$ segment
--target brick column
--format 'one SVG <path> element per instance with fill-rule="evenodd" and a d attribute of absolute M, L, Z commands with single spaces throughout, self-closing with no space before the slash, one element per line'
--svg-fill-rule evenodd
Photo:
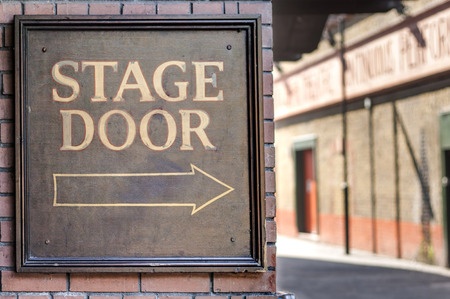
<path fill-rule="evenodd" d="M 272 85 L 272 7 L 270 1 L 99 1 L 51 1 L 10 1 L 0 3 L 0 162 L 0 259 L 1 281 L 0 296 L 7 298 L 32 299 L 30 298 L 59 299 L 64 297 L 77 298 L 104 299 L 110 298 L 119 299 L 208 299 L 271 298 L 276 296 L 276 249 L 275 245 L 276 237 L 275 215 L 274 140 Z M 15 15 L 70 15 L 68 14 L 83 15 L 168 15 L 172 14 L 183 15 L 207 14 L 211 15 L 238 14 L 258 14 L 262 15 L 263 31 L 263 59 L 264 123 L 266 186 L 266 226 L 266 270 L 256 273 L 132 273 L 105 273 L 75 274 L 65 273 L 51 274 L 29 273 L 15 273 L 15 244 L 14 227 L 15 217 L 14 204 L 15 198 L 14 139 L 14 52 L 13 19 Z"/>

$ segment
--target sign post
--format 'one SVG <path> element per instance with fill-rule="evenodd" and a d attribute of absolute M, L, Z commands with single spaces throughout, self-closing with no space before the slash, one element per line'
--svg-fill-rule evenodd
<path fill-rule="evenodd" d="M 264 173 L 263 158 L 260 22 L 256 16 L 176 18 L 43 17 L 24 16 L 16 18 L 16 98 L 17 264 L 18 270 L 39 272 L 140 271 L 255 271 L 263 268 L 263 177 Z"/>

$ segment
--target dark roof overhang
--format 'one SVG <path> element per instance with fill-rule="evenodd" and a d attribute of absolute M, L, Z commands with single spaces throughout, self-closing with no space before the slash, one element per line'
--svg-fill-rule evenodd
<path fill-rule="evenodd" d="M 385 12 L 394 9 L 402 11 L 404 7 L 401 0 L 273 0 L 273 17 L 274 61 L 294 61 L 300 59 L 303 53 L 308 53 L 316 49 L 321 37 L 329 15 L 332 14 L 348 14 Z"/>

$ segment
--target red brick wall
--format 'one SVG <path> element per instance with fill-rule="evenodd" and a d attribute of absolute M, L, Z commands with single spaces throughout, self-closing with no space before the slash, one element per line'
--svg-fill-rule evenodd
<path fill-rule="evenodd" d="M 371 218 L 357 217 L 354 216 L 350 218 L 350 244 L 351 248 L 369 251 L 373 251 L 374 245 L 376 253 L 393 257 L 398 257 L 399 252 L 401 258 L 416 260 L 418 257 L 422 240 L 421 224 L 404 221 L 399 222 L 399 229 L 400 235 L 398 238 L 397 229 L 397 222 L 394 220 L 376 219 L 375 224 L 376 237 L 374 237 L 372 229 L 373 223 Z M 328 243 L 344 245 L 344 220 L 342 215 L 320 214 L 320 225 L 321 231 L 320 236 L 320 240 Z M 432 243 L 434 251 L 434 255 L 436 264 L 440 264 L 444 263 L 445 255 L 442 226 L 438 224 L 432 224 L 431 229 Z"/>
<path fill-rule="evenodd" d="M 370 218 L 350 216 L 350 245 L 351 249 L 370 251 L 374 251 L 379 254 L 394 257 L 398 257 L 399 252 L 401 258 L 413 260 L 417 260 L 422 240 L 422 229 L 420 223 L 415 223 L 404 221 L 399 222 L 400 238 L 397 234 L 397 224 L 395 220 L 376 219 L 374 223 Z M 319 234 L 321 242 L 344 246 L 344 219 L 342 215 L 326 214 L 320 214 L 319 221 L 319 225 L 320 229 Z M 299 234 L 296 225 L 296 216 L 294 211 L 278 209 L 277 212 L 277 219 L 278 233 L 281 235 L 295 237 Z M 441 225 L 434 223 L 431 227 L 431 235 L 435 261 L 439 265 L 445 263 L 445 250 L 443 242 L 443 230 Z M 376 236 L 373 235 L 373 225 L 375 225 L 375 230 Z"/>
<path fill-rule="evenodd" d="M 297 217 L 295 212 L 291 210 L 282 209 L 278 209 L 277 212 L 277 220 L 278 234 L 286 236 L 295 237 L 299 235 L 299 231 L 298 230 L 296 220 L 297 222 Z"/>
<path fill-rule="evenodd" d="M 91 1 L 11 1 L 0 3 L 0 173 L 0 259 L 1 281 L 0 296 L 5 298 L 34 299 L 60 299 L 64 297 L 75 299 L 83 298 L 98 299 L 193 299 L 224 299 L 255 298 L 267 299 L 275 296 L 276 239 L 275 206 L 274 151 L 272 81 L 272 7 L 270 1 L 200 1 L 157 1 L 111 1 L 107 2 Z M 166 274 L 144 273 L 53 274 L 15 273 L 14 199 L 14 104 L 14 55 L 13 51 L 14 39 L 13 16 L 22 15 L 63 15 L 67 14 L 88 15 L 104 15 L 157 14 L 161 15 L 180 14 L 261 14 L 263 26 L 263 57 L 264 125 L 266 180 L 266 248 L 267 270 L 259 273 L 182 273 Z"/>

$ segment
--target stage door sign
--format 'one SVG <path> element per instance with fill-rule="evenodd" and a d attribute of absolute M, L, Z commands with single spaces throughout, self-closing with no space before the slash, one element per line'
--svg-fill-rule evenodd
<path fill-rule="evenodd" d="M 17 271 L 49 272 L 132 271 L 254 271 L 263 268 L 263 167 L 260 22 L 254 15 L 230 18 L 136 18 L 46 17 L 16 17 L 16 139 L 17 227 L 18 234 Z"/>

